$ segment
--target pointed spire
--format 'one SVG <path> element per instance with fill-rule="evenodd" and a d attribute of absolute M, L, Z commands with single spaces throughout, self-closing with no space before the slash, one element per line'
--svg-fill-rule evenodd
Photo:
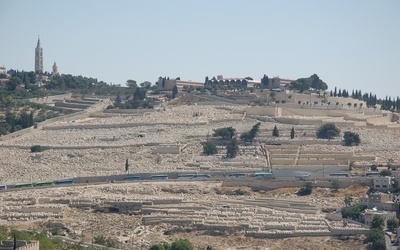
<path fill-rule="evenodd" d="M 40 35 L 38 35 L 38 37 L 37 48 L 40 48 Z"/>

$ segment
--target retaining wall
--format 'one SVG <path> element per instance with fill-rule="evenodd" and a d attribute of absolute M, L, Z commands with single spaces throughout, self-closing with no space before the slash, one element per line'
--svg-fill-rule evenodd
<path fill-rule="evenodd" d="M 387 114 L 385 117 L 385 115 L 380 117 L 376 117 L 368 118 L 367 120 L 367 124 L 370 125 L 374 125 L 372 126 L 378 125 L 382 125 L 391 123 L 392 115 L 393 114 Z"/>
<path fill-rule="evenodd" d="M 58 107 L 70 108 L 81 109 L 85 109 L 91 106 L 91 104 L 80 104 L 76 103 L 62 102 L 55 102 L 55 106 Z"/>
<path fill-rule="evenodd" d="M 183 147 L 184 146 L 178 145 L 174 146 L 158 146 L 151 152 L 154 154 L 180 154 Z"/>
<path fill-rule="evenodd" d="M 280 180 L 267 180 L 269 181 L 261 180 L 251 180 L 247 179 L 241 180 L 235 180 L 231 179 L 227 180 L 223 180 L 222 185 L 223 186 L 231 187 L 244 186 L 248 187 L 256 191 L 261 190 L 269 191 L 280 188 L 289 187 L 297 187 L 299 188 L 304 186 L 306 182 L 295 179 L 289 179 L 284 181 Z M 372 179 L 357 179 L 357 180 L 349 178 L 347 179 L 344 178 L 339 180 L 339 188 L 345 188 L 356 183 L 365 186 L 372 186 Z M 313 184 L 314 187 L 331 188 L 332 186 L 331 182 L 328 180 L 324 181 L 318 181 Z"/>
<path fill-rule="evenodd" d="M 277 116 L 277 107 L 249 107 L 245 109 L 246 115 L 253 115 L 270 116 Z"/>
<path fill-rule="evenodd" d="M 143 114 L 153 112 L 158 112 L 161 110 L 153 109 L 107 109 L 102 112 L 109 114 Z"/>

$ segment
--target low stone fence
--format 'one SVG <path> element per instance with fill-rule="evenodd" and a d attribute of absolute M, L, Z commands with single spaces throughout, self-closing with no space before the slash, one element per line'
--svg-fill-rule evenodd
<path fill-rule="evenodd" d="M 4 141 L 19 137 L 23 135 L 33 131 L 34 129 L 33 125 L 32 127 L 31 127 L 14 132 L 6 135 L 2 135 L 0 138 L 0 141 Z"/>
<path fill-rule="evenodd" d="M 153 112 L 158 112 L 161 110 L 155 109 L 105 109 L 103 112 L 107 114 L 143 114 Z"/>
<path fill-rule="evenodd" d="M 334 230 L 330 231 L 324 230 L 317 231 L 319 230 L 310 230 L 307 232 L 300 232 L 288 231 L 272 233 L 271 232 L 255 231 L 246 231 L 244 236 L 248 236 L 258 238 L 279 238 L 296 237 L 309 236 L 307 237 L 314 236 L 331 236 L 352 235 L 369 234 L 371 230 L 369 229 L 366 229 L 362 230 Z"/>
<path fill-rule="evenodd" d="M 91 106 L 92 104 L 75 103 L 63 102 L 55 102 L 55 107 L 71 108 L 76 109 L 85 109 Z"/>
<path fill-rule="evenodd" d="M 299 188 L 304 186 L 307 181 L 303 181 L 296 179 L 288 179 L 284 181 L 280 180 L 254 180 L 250 179 L 236 180 L 229 179 L 231 180 L 223 180 L 222 186 L 228 187 L 232 187 L 245 186 L 250 188 L 254 191 L 259 191 L 261 190 L 268 191 L 281 188 L 292 187 L 297 187 Z M 365 186 L 372 186 L 372 181 L 374 180 L 368 179 L 363 179 L 341 178 L 343 179 L 338 179 L 339 183 L 339 188 L 345 188 L 350 186 L 356 183 Z M 314 183 L 313 184 L 314 188 L 318 187 L 325 188 L 331 188 L 332 186 L 330 180 L 326 180 L 318 181 L 308 180 Z"/>

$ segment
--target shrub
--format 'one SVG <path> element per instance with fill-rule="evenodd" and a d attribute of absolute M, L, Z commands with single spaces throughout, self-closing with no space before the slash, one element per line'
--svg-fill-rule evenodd
<path fill-rule="evenodd" d="M 301 188 L 297 193 L 297 195 L 301 196 L 310 195 L 312 192 L 313 186 L 311 182 L 307 182 L 304 187 Z"/>
<path fill-rule="evenodd" d="M 389 170 L 383 170 L 380 172 L 380 176 L 391 176 L 392 174 L 393 173 Z"/>
<path fill-rule="evenodd" d="M 358 205 L 356 206 L 345 207 L 341 209 L 341 213 L 343 218 L 347 218 L 355 220 L 359 219 L 362 211 L 367 207 L 363 205 Z"/>
<path fill-rule="evenodd" d="M 233 138 L 228 142 L 226 147 L 227 151 L 226 156 L 228 158 L 235 158 L 239 150 L 238 142 L 236 138 Z"/>
<path fill-rule="evenodd" d="M 344 142 L 344 144 L 347 146 L 358 145 L 361 141 L 359 135 L 356 133 L 348 131 L 344 132 L 344 138 L 343 136 Z"/>
<path fill-rule="evenodd" d="M 215 129 L 213 135 L 215 137 L 221 137 L 221 138 L 226 140 L 227 139 L 232 139 L 234 136 L 236 131 L 237 130 L 232 127 L 227 127 L 223 128 Z"/>
<path fill-rule="evenodd" d="M 31 152 L 42 152 L 46 150 L 46 148 L 42 146 L 38 145 L 33 145 L 35 146 L 31 146 Z"/>
<path fill-rule="evenodd" d="M 338 180 L 333 180 L 331 183 L 331 187 L 336 193 L 338 191 L 340 184 Z"/>
<path fill-rule="evenodd" d="M 318 129 L 316 134 L 317 136 L 317 138 L 326 139 L 332 139 L 340 134 L 340 130 L 335 124 L 331 123 L 326 123 L 328 124 L 321 125 Z"/>
<path fill-rule="evenodd" d="M 219 153 L 218 152 L 218 150 L 215 143 L 211 141 L 206 141 L 208 142 L 204 143 L 203 148 L 203 153 L 207 155 L 211 155 Z"/>
<path fill-rule="evenodd" d="M 397 219 L 391 219 L 387 220 L 387 228 L 391 231 L 393 231 L 399 227 L 399 223 Z"/>

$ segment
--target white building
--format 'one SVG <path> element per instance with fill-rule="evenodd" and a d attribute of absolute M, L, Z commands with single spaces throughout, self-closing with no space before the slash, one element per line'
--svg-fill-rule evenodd
<path fill-rule="evenodd" d="M 6 68 L 4 66 L 0 66 L 0 74 L 6 74 Z"/>

